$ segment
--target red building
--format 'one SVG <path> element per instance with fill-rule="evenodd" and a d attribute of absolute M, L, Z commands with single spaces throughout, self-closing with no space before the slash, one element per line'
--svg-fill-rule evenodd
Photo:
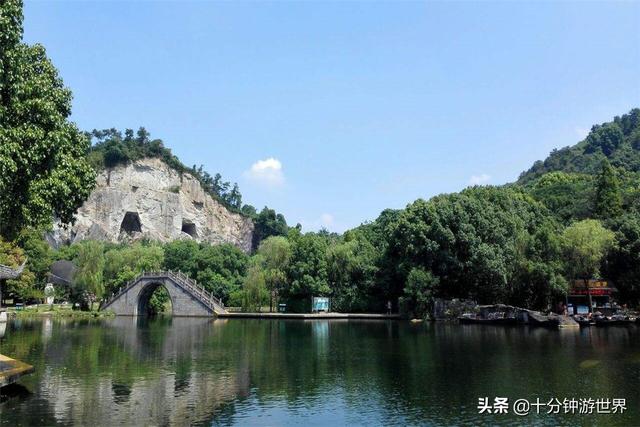
<path fill-rule="evenodd" d="M 608 281 L 601 279 L 592 279 L 585 282 L 584 280 L 576 280 L 572 283 L 568 294 L 567 301 L 569 309 L 569 314 L 585 314 L 589 312 L 601 311 L 603 313 L 612 311 L 612 296 L 616 290 Z M 589 310 L 589 298 L 591 301 L 592 310 Z"/>

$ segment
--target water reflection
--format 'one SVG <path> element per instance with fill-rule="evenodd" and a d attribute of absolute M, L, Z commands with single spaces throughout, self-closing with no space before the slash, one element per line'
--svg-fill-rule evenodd
<path fill-rule="evenodd" d="M 640 328 L 597 328 L 561 331 L 469 325 L 428 324 L 420 325 L 391 321 L 283 321 L 164 318 L 150 320 L 124 317 L 101 321 L 36 320 L 11 322 L 0 351 L 36 366 L 36 372 L 21 382 L 32 394 L 7 401 L 0 406 L 0 424 L 78 424 L 87 425 L 140 424 L 272 424 L 331 423 L 335 425 L 390 424 L 475 424 L 493 421 L 479 419 L 476 406 L 479 396 L 504 396 L 512 398 L 626 397 L 630 410 L 622 416 L 595 417 L 587 420 L 599 424 L 640 424 L 637 401 L 640 390 Z M 546 425 L 573 425 L 577 420 L 560 416 L 542 416 L 528 421 Z M 523 419 L 504 416 L 499 423 L 519 425 Z"/>

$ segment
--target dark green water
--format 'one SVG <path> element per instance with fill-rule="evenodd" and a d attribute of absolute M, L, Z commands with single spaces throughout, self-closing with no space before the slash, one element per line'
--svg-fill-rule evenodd
<path fill-rule="evenodd" d="M 139 320 L 128 317 L 101 321 L 61 321 L 46 319 L 10 322 L 0 345 L 0 353 L 34 364 L 37 372 L 22 379 L 19 386 L 3 392 L 12 395 L 0 405 L 0 425 L 210 425 L 640 425 L 640 328 L 635 326 L 564 331 L 467 325 L 419 324 L 391 321 L 305 321 L 174 319 Z M 626 398 L 627 411 L 622 414 L 596 415 L 533 414 L 522 417 L 511 414 L 478 414 L 478 397 L 519 399 Z"/>

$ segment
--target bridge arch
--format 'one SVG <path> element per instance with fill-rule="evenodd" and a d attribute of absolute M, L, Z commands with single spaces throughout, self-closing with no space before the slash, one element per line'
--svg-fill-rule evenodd
<path fill-rule="evenodd" d="M 212 316 L 226 311 L 222 302 L 201 286 L 184 274 L 168 271 L 160 272 L 146 272 L 137 277 L 106 301 L 102 306 L 102 310 L 111 310 L 117 315 L 141 316 L 146 314 L 149 301 L 154 292 L 159 286 L 163 286 L 167 291 L 171 300 L 173 316 Z"/>
<path fill-rule="evenodd" d="M 160 281 L 155 282 L 151 281 L 145 285 L 141 287 L 138 293 L 135 315 L 141 316 L 142 315 L 146 315 L 150 312 L 149 307 L 150 301 L 155 292 L 160 288 L 164 288 L 167 292 L 171 305 L 171 313 L 173 316 L 174 306 L 172 294 Z"/>

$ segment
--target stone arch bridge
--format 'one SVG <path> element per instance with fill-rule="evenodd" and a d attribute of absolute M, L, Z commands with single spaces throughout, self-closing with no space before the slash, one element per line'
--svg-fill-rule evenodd
<path fill-rule="evenodd" d="M 223 303 L 216 297 L 183 273 L 170 271 L 157 271 L 155 272 L 144 272 L 130 282 L 107 300 L 102 306 L 101 310 L 111 310 L 117 315 L 139 316 L 146 314 L 150 298 L 156 289 L 160 286 L 165 286 L 171 300 L 173 316 L 214 316 L 226 312 Z"/>

